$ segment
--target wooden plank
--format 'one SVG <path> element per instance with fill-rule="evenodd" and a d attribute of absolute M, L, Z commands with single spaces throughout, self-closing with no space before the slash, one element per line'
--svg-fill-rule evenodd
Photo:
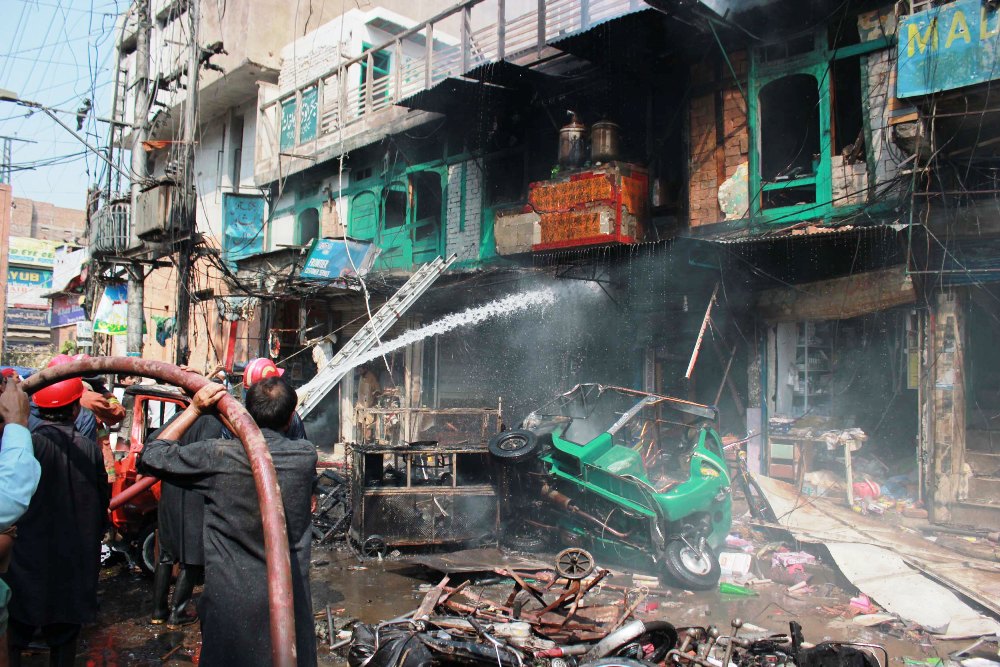
<path fill-rule="evenodd" d="M 471 7 L 467 6 L 461 11 L 461 71 L 463 74 L 467 72 L 471 69 Z"/>
<path fill-rule="evenodd" d="M 429 90 L 432 86 L 433 53 L 434 27 L 433 23 L 428 23 L 426 27 L 425 46 L 425 90 Z"/>
<path fill-rule="evenodd" d="M 427 592 L 414 614 L 413 620 L 424 620 L 428 618 L 445 592 L 445 587 L 451 578 L 446 575 L 436 586 Z"/>
<path fill-rule="evenodd" d="M 505 56 L 506 27 L 505 4 L 505 0 L 498 0 L 497 4 L 498 8 L 497 31 L 497 57 L 498 61 L 504 60 Z"/>
<path fill-rule="evenodd" d="M 541 59 L 543 49 L 546 44 L 546 20 L 545 11 L 546 5 L 545 0 L 538 0 L 537 7 L 537 33 L 536 56 Z"/>
<path fill-rule="evenodd" d="M 847 319 L 898 306 L 915 303 L 916 295 L 912 279 L 907 275 L 903 264 L 891 268 L 790 287 L 768 290 L 762 293 L 757 301 L 757 314 L 769 323 L 815 320 Z"/>
<path fill-rule="evenodd" d="M 394 102 L 398 102 L 402 94 L 402 70 L 404 61 L 403 57 L 402 42 L 398 38 L 395 43 L 392 67 L 394 74 L 394 81 L 393 92 L 391 98 Z"/>
<path fill-rule="evenodd" d="M 887 524 L 880 518 L 857 515 L 848 508 L 821 497 L 803 497 L 795 487 L 764 477 L 754 476 L 777 515 L 781 517 L 781 526 L 802 541 L 824 543 L 829 546 L 837 544 L 851 544 L 878 547 L 891 552 L 939 583 L 974 600 L 995 615 L 1000 617 L 1000 564 L 972 558 L 927 540 L 918 534 Z"/>
<path fill-rule="evenodd" d="M 373 110 L 374 94 L 373 96 L 374 73 L 374 69 L 373 52 L 369 51 L 367 55 L 365 78 L 365 99 L 363 113 L 365 114 L 369 113 Z"/>

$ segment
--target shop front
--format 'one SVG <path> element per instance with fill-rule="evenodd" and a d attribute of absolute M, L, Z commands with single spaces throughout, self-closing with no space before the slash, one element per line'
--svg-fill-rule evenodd
<path fill-rule="evenodd" d="M 844 493 L 850 502 L 863 510 L 880 511 L 870 498 L 894 499 L 902 506 L 920 507 L 924 500 L 924 458 L 921 454 L 921 345 L 925 310 L 918 308 L 913 283 L 901 266 L 763 292 L 757 302 L 758 312 L 766 323 L 765 388 L 767 415 L 767 440 L 762 453 L 762 473 L 792 483 L 808 494 Z"/>

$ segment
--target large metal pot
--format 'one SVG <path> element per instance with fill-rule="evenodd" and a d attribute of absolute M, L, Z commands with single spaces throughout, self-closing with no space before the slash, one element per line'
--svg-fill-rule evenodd
<path fill-rule="evenodd" d="M 613 161 L 619 159 L 620 153 L 620 125 L 610 121 L 601 121 L 594 124 L 591 131 L 591 161 L 595 163 Z"/>
<path fill-rule="evenodd" d="M 585 157 L 585 141 L 586 127 L 573 113 L 571 122 L 560 129 L 559 140 L 558 165 L 563 168 L 578 168 L 584 165 Z"/>

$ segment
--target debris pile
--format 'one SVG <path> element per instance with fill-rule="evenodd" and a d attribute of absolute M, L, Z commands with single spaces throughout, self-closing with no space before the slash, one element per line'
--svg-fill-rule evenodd
<path fill-rule="evenodd" d="M 801 627 L 793 621 L 787 634 L 770 634 L 766 630 L 734 618 L 727 634 L 715 626 L 678 628 L 663 618 L 658 604 L 648 601 L 649 589 L 614 586 L 608 583 L 609 570 L 590 568 L 585 577 L 573 578 L 545 571 L 529 573 L 498 568 L 496 574 L 513 582 L 505 598 L 470 593 L 468 580 L 453 586 L 449 575 L 427 590 L 417 610 L 383 623 L 355 625 L 347 659 L 351 667 L 414 667 L 431 664 L 497 664 L 501 667 L 589 665 L 623 665 L 629 667 L 668 665 L 696 667 L 788 665 L 887 667 L 889 658 L 884 648 L 874 645 L 826 642 L 815 646 L 803 643 Z M 598 589 L 617 592 L 618 602 L 592 602 L 587 595 Z M 659 620 L 645 618 L 660 610 Z"/>

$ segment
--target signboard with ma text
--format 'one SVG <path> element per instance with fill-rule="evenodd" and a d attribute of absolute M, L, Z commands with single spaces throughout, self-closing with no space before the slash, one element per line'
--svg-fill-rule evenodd
<path fill-rule="evenodd" d="M 80 305 L 81 297 L 77 296 L 60 296 L 51 299 L 52 317 L 52 327 L 58 327 L 68 325 L 83 321 L 87 319 L 85 309 Z"/>
<path fill-rule="evenodd" d="M 898 32 L 897 86 L 896 97 L 902 98 L 929 94 L 986 82 L 1000 77 L 1000 13 L 991 3 L 980 0 L 959 0 L 900 18 Z"/>

